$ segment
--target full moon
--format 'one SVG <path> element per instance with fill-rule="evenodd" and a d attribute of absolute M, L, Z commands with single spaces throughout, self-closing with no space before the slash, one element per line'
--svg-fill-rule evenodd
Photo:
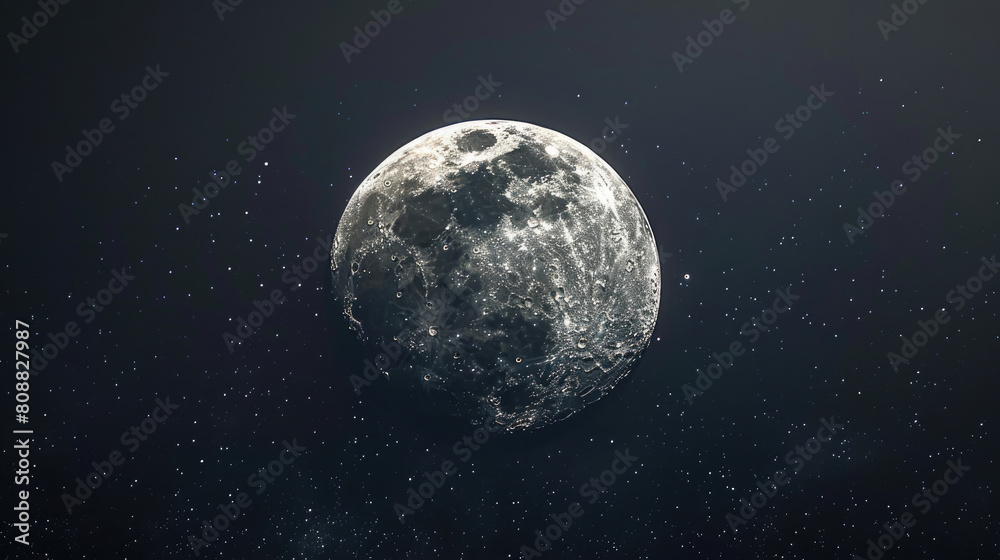
<path fill-rule="evenodd" d="M 628 374 L 649 343 L 657 318 L 660 296 L 660 272 L 658 254 L 650 225 L 638 201 L 620 176 L 590 148 L 560 133 L 524 122 L 492 120 L 464 122 L 434 130 L 397 149 L 366 177 L 351 198 L 337 228 L 332 251 L 333 284 L 348 323 L 366 343 L 394 350 L 377 364 L 388 379 L 374 381 L 364 391 L 374 393 L 387 387 L 431 408 L 478 423 L 489 422 L 506 432 L 539 427 L 562 420 L 602 397 Z"/>

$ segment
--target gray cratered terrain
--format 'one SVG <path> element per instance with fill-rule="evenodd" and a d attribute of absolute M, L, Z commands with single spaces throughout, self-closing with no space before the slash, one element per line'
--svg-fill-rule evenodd
<path fill-rule="evenodd" d="M 429 132 L 394 152 L 365 178 L 349 202 L 336 232 L 332 257 L 333 282 L 350 325 L 366 343 L 398 343 L 408 358 L 388 366 L 389 385 L 437 408 L 479 422 L 489 419 L 509 431 L 542 426 L 565 418 L 607 393 L 627 374 L 649 342 L 656 321 L 660 295 L 660 270 L 655 242 L 645 214 L 630 189 L 607 163 L 585 146 L 557 132 L 522 122 L 492 120 L 460 123 Z"/>

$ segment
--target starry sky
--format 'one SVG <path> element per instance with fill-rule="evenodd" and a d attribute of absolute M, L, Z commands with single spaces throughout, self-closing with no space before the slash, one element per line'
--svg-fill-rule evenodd
<path fill-rule="evenodd" d="M 9 346 L 26 330 L 31 374 L 25 423 L 10 414 L 9 430 L 28 430 L 29 467 L 18 476 L 18 433 L 9 440 L 4 505 L 29 492 L 27 537 L 15 524 L 18 511 L 5 512 L 3 551 L 14 558 L 767 559 L 996 558 L 997 307 L 998 193 L 996 186 L 996 7 L 987 2 L 762 2 L 758 0 L 467 2 L 423 0 L 322 2 L 62 3 L 41 1 L 4 4 L 5 187 L 0 195 L 0 274 Z M 551 128 L 594 148 L 630 186 L 648 217 L 661 255 L 662 291 L 657 327 L 642 360 L 616 389 L 568 420 L 528 433 L 490 434 L 459 420 L 417 417 L 381 398 L 378 379 L 357 395 L 350 381 L 374 355 L 348 328 L 332 290 L 328 259 L 310 272 L 359 182 L 396 148 L 451 121 L 507 118 Z M 445 470 L 444 482 L 401 523 L 395 505 Z M 274 301 L 252 334 L 236 336 L 258 301 Z M 11 379 L 5 402 L 15 408 L 18 379 Z M 489 94 L 468 102 L 483 81 L 494 84 Z M 194 190 L 217 193 L 196 209 Z"/>

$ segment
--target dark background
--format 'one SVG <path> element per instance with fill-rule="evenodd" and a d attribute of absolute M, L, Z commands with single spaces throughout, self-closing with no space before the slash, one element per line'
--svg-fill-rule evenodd
<path fill-rule="evenodd" d="M 242 2 L 220 20 L 212 3 L 68 2 L 28 43 L 3 53 L 5 110 L 0 271 L 8 345 L 13 346 L 15 318 L 30 323 L 30 346 L 38 350 L 71 319 L 82 331 L 30 380 L 30 413 L 31 445 L 31 547 L 14 543 L 13 510 L 5 505 L 3 546 L 13 558 L 192 558 L 188 537 L 244 491 L 253 501 L 201 558 L 513 558 L 560 512 L 625 449 L 641 459 L 567 530 L 543 558 L 851 558 L 907 510 L 918 522 L 885 559 L 992 558 L 996 557 L 997 285 L 993 279 L 959 312 L 944 297 L 998 251 L 996 9 L 990 2 L 927 0 L 886 42 L 876 23 L 892 14 L 890 1 L 792 2 L 655 2 L 585 1 L 553 30 L 544 14 L 558 2 L 410 1 L 349 64 L 340 48 L 387 2 Z M 629 128 L 601 154 L 635 191 L 664 255 L 662 303 L 656 333 L 642 361 L 618 388 L 567 421 L 533 432 L 493 437 L 403 526 L 392 511 L 424 473 L 455 457 L 451 447 L 476 426 L 407 419 L 379 398 L 381 379 L 356 396 L 348 379 L 372 356 L 345 327 L 325 267 L 292 293 L 280 277 L 332 233 L 356 185 L 394 149 L 443 124 L 443 113 L 490 75 L 502 85 L 469 118 L 526 120 L 589 144 L 615 116 Z M 849 243 L 842 226 L 902 174 L 902 163 L 932 145 L 938 128 L 951 126 L 962 137 L 872 227 Z M 787 286 L 801 298 L 703 395 L 688 403 L 680 388 L 740 336 L 740 328 Z M 846 426 L 735 535 L 725 518 L 831 415 Z M 70 514 L 61 499 L 114 450 L 127 451 L 118 438 L 166 397 L 181 406 Z M 715 184 L 772 135 L 782 148 L 725 203 Z M 275 288 L 289 296 L 247 341 L 230 353 L 221 337 Z M 232 158 L 244 171 L 187 225 L 177 208 Z M 915 357 L 894 372 L 886 356 L 941 307 L 953 318 Z M 116 129 L 60 183 L 50 165 L 107 116 Z M 671 56 L 724 9 L 735 9 L 735 21 L 680 73 Z M 244 163 L 236 147 L 283 106 L 297 116 L 253 162 Z M 910 500 L 958 459 L 972 468 L 927 514 L 917 514 Z M 148 64 L 170 74 L 123 122 L 108 108 L 113 100 L 140 83 Z M 75 309 L 125 266 L 136 279 L 87 325 Z M 307 450 L 258 496 L 246 479 L 294 439 Z M 786 142 L 773 127 L 822 84 L 835 94 Z M 16 33 L 39 5 L 21 0 L 4 4 L 0 30 Z M 13 474 L 8 474 L 3 504 L 14 504 Z M 13 374 L 6 402 L 14 406 Z M 12 471 L 17 455 L 5 444 Z"/>

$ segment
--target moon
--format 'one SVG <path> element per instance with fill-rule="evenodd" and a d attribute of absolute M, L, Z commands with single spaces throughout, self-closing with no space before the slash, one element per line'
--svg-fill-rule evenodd
<path fill-rule="evenodd" d="M 426 133 L 393 152 L 364 179 L 351 198 L 338 225 L 331 256 L 333 284 L 346 319 L 362 341 L 387 350 L 379 365 L 389 380 L 373 380 L 365 395 L 377 393 L 379 383 L 427 407 L 510 431 L 538 428 L 562 420 L 604 396 L 628 374 L 649 343 L 657 318 L 661 286 L 658 254 L 650 225 L 637 199 L 619 175 L 588 147 L 556 131 L 523 122 L 480 119 L 451 125 Z"/>

